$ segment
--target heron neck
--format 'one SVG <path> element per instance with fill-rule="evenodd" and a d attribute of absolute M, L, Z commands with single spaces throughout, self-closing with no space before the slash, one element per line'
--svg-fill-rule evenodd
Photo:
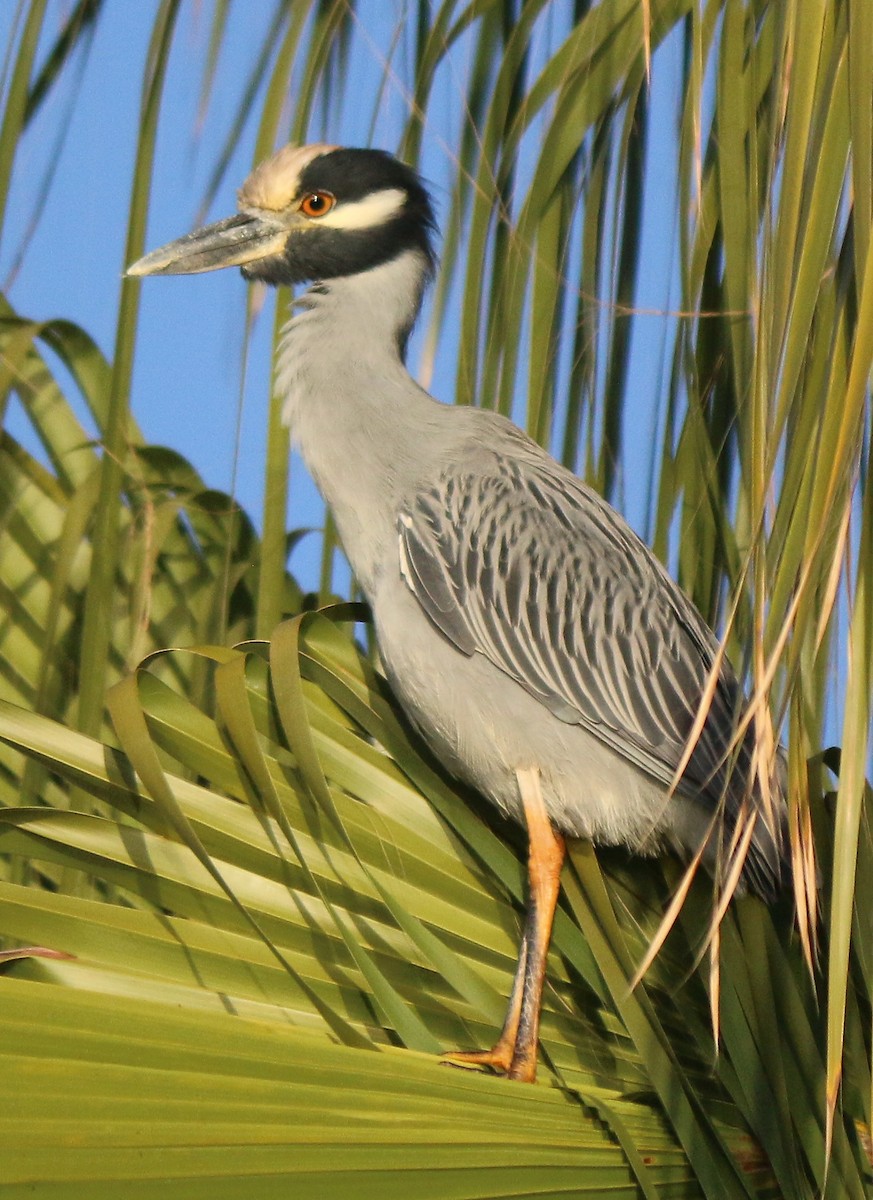
<path fill-rule="evenodd" d="M 396 519 L 403 492 L 422 475 L 427 458 L 428 428 L 439 421 L 440 406 L 412 380 L 402 360 L 406 340 L 419 309 L 428 267 L 422 255 L 412 251 L 369 271 L 316 285 L 298 302 L 301 310 L 291 318 L 281 334 L 275 385 L 285 402 L 284 415 L 294 442 L 325 501 L 330 505 L 347 555 L 364 594 L 371 595 L 396 533 Z"/>

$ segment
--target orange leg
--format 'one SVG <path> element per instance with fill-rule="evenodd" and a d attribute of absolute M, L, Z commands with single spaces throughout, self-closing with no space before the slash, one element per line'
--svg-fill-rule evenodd
<path fill-rule="evenodd" d="M 528 865 L 529 895 L 524 944 L 526 948 L 521 1007 L 509 1078 L 533 1083 L 536 1074 L 538 1037 L 548 951 L 560 886 L 560 876 L 565 856 L 565 839 L 551 825 L 542 795 L 538 768 L 517 771 L 529 836 L 529 854 Z"/>
<path fill-rule="evenodd" d="M 513 985 L 506 1016 L 501 1033 L 497 1041 L 491 1049 L 478 1051 L 452 1051 L 443 1056 L 450 1061 L 488 1066 L 499 1073 L 508 1074 L 512 1064 L 521 1012 L 525 978 L 525 968 L 527 952 L 527 921 L 526 919 Z"/>
<path fill-rule="evenodd" d="M 539 1024 L 548 951 L 559 890 L 559 881 L 565 854 L 565 840 L 551 825 L 541 792 L 538 768 L 526 768 L 516 771 L 529 835 L 528 877 L 529 889 L 528 905 L 516 972 L 506 1018 L 500 1037 L 492 1050 L 454 1053 L 445 1056 L 451 1060 L 487 1065 L 517 1080 L 531 1082 L 535 1080 Z"/>

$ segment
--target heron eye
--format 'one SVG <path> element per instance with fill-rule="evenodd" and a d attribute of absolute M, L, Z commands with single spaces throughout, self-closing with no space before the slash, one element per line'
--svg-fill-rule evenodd
<path fill-rule="evenodd" d="M 331 193 L 324 191 L 309 193 L 300 201 L 299 210 L 308 217 L 315 218 L 323 216 L 333 208 L 336 202 L 335 198 Z"/>

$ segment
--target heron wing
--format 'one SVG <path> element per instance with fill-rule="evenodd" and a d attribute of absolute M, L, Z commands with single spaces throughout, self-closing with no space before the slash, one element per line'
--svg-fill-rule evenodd
<path fill-rule="evenodd" d="M 487 467 L 461 462 L 416 496 L 401 514 L 399 525 L 401 569 L 408 585 L 432 623 L 462 654 L 482 653 L 561 720 L 582 725 L 652 777 L 669 785 L 681 760 L 717 654 L 717 641 L 683 593 L 619 516 L 584 484 L 519 435 L 512 454 L 487 454 Z M 744 696 L 727 663 L 719 674 L 705 725 L 682 779 L 685 786 L 716 800 L 725 796 L 725 770 Z"/>

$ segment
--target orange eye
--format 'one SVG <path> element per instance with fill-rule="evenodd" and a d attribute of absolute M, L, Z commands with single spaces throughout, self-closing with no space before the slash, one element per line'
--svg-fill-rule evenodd
<path fill-rule="evenodd" d="M 313 218 L 322 217 L 332 209 L 336 203 L 335 198 L 331 193 L 324 191 L 311 193 L 303 198 L 299 205 L 299 210 L 308 217 Z"/>

